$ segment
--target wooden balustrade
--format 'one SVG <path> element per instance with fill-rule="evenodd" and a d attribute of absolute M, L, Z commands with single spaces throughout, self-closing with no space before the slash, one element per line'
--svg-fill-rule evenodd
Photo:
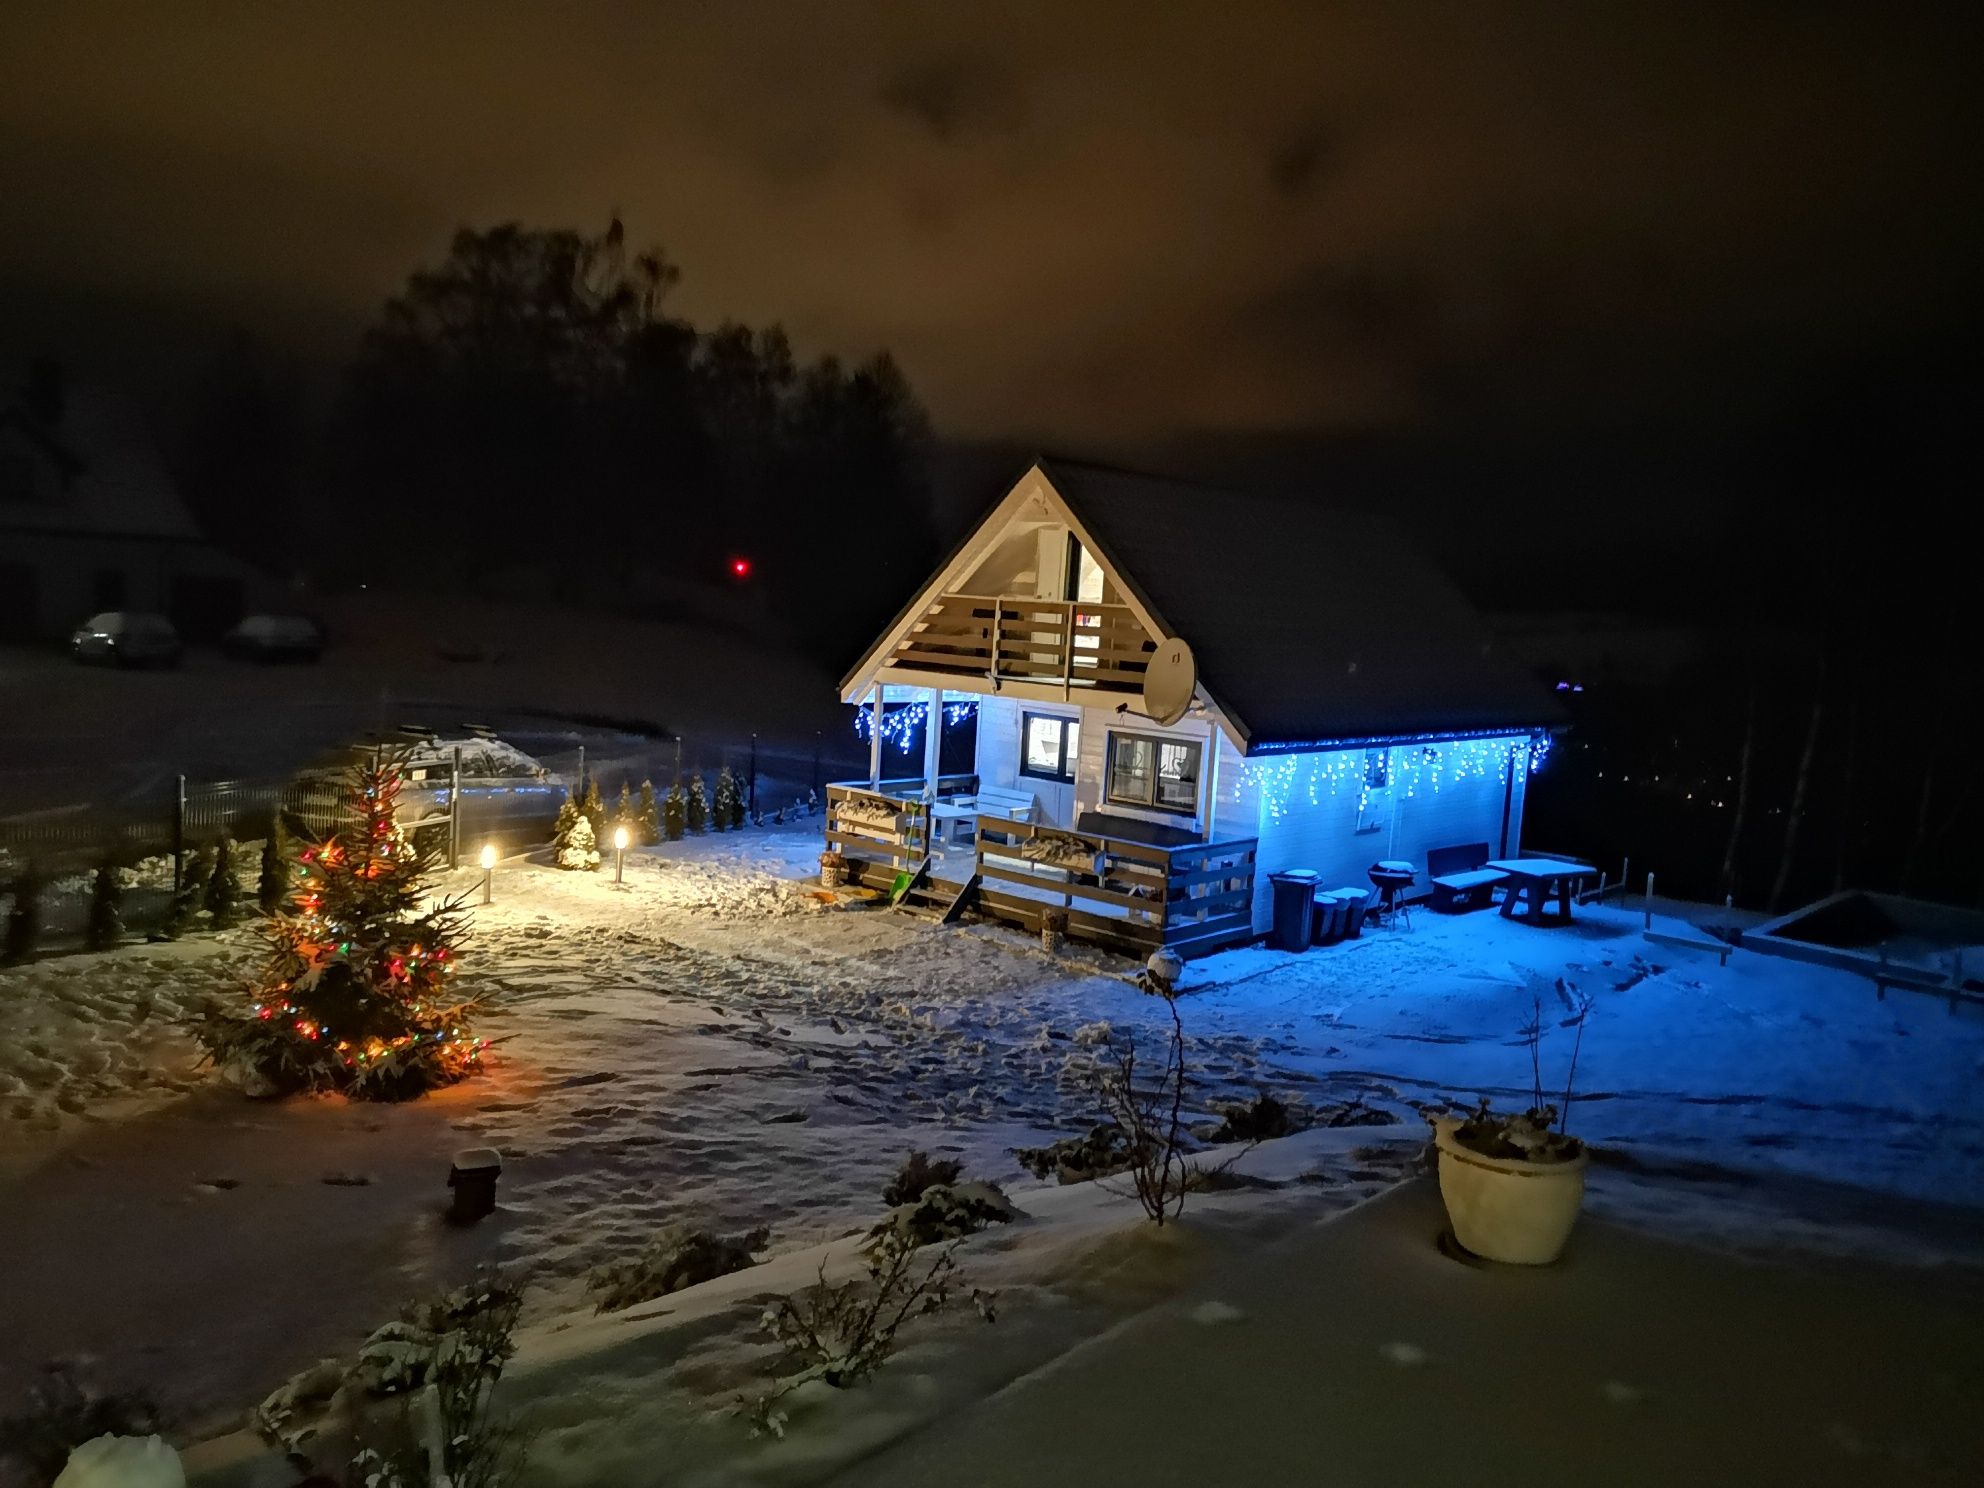
<path fill-rule="evenodd" d="M 948 594 L 940 597 L 890 655 L 889 667 L 923 674 L 1022 683 L 1073 691 L 1142 693 L 1144 673 L 1156 645 L 1128 606 L 1013 597 Z"/>

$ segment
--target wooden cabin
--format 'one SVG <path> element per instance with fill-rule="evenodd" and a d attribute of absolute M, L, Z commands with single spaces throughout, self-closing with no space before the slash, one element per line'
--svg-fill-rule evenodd
<path fill-rule="evenodd" d="M 1368 887 L 1377 860 L 1413 861 L 1423 896 L 1430 849 L 1485 842 L 1497 858 L 1518 852 L 1527 775 L 1560 718 L 1554 698 L 1497 651 L 1469 606 L 1386 522 L 1320 505 L 1241 494 L 1059 460 L 1035 462 L 933 576 L 841 684 L 842 700 L 871 710 L 869 778 L 830 786 L 826 837 L 862 884 L 905 892 L 951 916 L 973 910 L 1034 927 L 1050 908 L 1064 912 L 1070 935 L 1138 954 L 1167 945 L 1188 956 L 1246 941 L 1267 929 L 1272 871 L 1315 868 L 1324 887 Z M 974 770 L 941 774 L 944 718 L 976 706 Z M 907 702 L 923 711 L 915 755 L 883 740 L 885 712 Z M 1182 639 L 1195 663 L 1183 676 L 1158 651 Z"/>

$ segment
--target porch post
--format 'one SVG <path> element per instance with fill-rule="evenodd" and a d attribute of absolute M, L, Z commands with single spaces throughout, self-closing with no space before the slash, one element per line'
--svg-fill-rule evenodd
<path fill-rule="evenodd" d="M 871 697 L 870 764 L 870 790 L 879 790 L 882 774 L 882 729 L 884 717 L 883 686 L 879 681 L 875 684 Z"/>
<path fill-rule="evenodd" d="M 941 749 L 944 720 L 943 694 L 941 688 L 928 689 L 924 765 L 924 798 L 926 802 L 934 802 L 938 794 L 938 785 L 941 773 Z"/>
<path fill-rule="evenodd" d="M 1218 769 L 1220 734 L 1217 722 L 1209 717 L 1205 761 L 1201 772 L 1205 782 L 1205 800 L 1202 831 L 1208 843 L 1216 839 L 1215 818 L 1219 779 Z"/>

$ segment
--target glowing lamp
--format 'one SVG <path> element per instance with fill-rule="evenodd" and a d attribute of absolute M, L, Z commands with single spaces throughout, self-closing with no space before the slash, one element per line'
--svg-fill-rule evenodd
<path fill-rule="evenodd" d="M 493 844 L 487 844 L 480 851 L 480 865 L 485 872 L 491 871 L 495 865 L 497 858 L 496 850 Z"/>
<path fill-rule="evenodd" d="M 748 559 L 740 557 L 730 559 L 729 568 L 733 577 L 741 580 L 749 577 L 752 567 Z"/>
<path fill-rule="evenodd" d="M 615 828 L 613 839 L 616 850 L 624 851 L 630 843 L 630 834 L 628 828 L 623 825 Z"/>

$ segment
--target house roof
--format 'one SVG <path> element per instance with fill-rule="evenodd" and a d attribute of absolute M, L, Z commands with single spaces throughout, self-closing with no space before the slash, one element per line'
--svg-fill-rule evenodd
<path fill-rule="evenodd" d="M 184 542 L 201 540 L 201 533 L 173 483 L 136 407 L 101 388 L 72 389 L 58 427 L 49 429 L 19 405 L 0 409 L 0 440 L 17 436 L 64 477 L 58 499 L 45 502 L 0 502 L 0 529 L 73 535 L 158 538 Z"/>
<path fill-rule="evenodd" d="M 1203 687 L 1246 735 L 1248 754 L 1413 737 L 1508 731 L 1558 725 L 1566 720 L 1555 698 L 1496 645 L 1464 597 L 1394 524 L 1377 515 L 1298 500 L 1248 494 L 1049 457 L 1038 466 L 1092 539 L 1099 556 L 1169 632 L 1193 646 Z"/>

